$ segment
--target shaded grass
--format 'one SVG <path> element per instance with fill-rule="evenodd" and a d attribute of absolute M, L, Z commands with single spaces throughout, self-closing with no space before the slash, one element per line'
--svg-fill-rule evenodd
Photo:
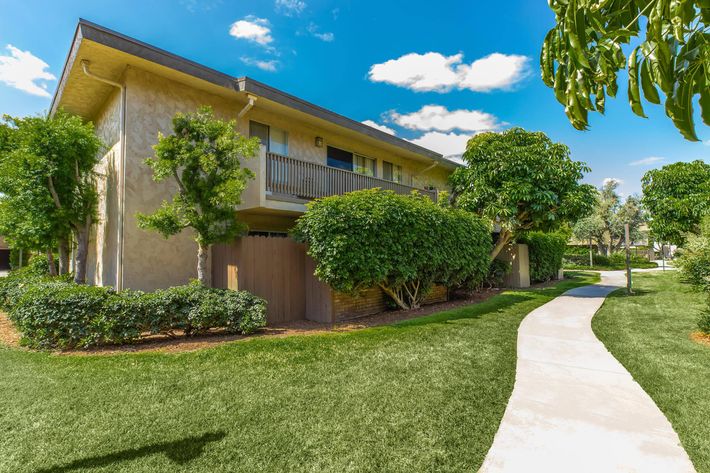
<path fill-rule="evenodd" d="M 0 348 L 0 472 L 63 472 L 377 471 L 470 471 L 479 468 L 500 422 L 514 383 L 517 328 L 524 315 L 570 288 L 595 282 L 598 275 L 577 275 L 573 279 L 545 289 L 506 292 L 481 303 L 395 324 L 355 332 L 240 341 L 197 352 L 177 354 L 151 353 L 72 357 Z"/>
<path fill-rule="evenodd" d="M 667 416 L 698 471 L 710 473 L 710 367 L 710 346 L 700 344 L 690 339 L 690 334 L 697 329 L 697 321 L 704 306 L 705 296 L 695 291 L 688 285 L 680 283 L 676 273 L 635 273 L 633 282 L 638 289 L 637 295 L 626 296 L 623 291 L 617 291 L 610 296 L 594 318 L 592 325 L 596 335 L 633 376 Z"/>

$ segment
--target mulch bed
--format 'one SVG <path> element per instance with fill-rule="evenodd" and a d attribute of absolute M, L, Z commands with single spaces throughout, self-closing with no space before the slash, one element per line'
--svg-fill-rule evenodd
<path fill-rule="evenodd" d="M 248 336 L 228 334 L 220 330 L 216 330 L 198 336 L 184 337 L 178 332 L 174 338 L 163 335 L 149 335 L 132 344 L 117 346 L 113 345 L 84 349 L 57 351 L 52 353 L 60 355 L 111 355 L 125 353 L 148 352 L 173 353 L 193 351 L 214 346 L 232 341 L 260 337 L 283 337 L 297 335 L 308 335 L 351 331 L 394 323 L 460 307 L 482 302 L 500 293 L 501 289 L 494 288 L 471 294 L 467 297 L 429 305 L 416 310 L 403 311 L 395 310 L 334 324 L 326 324 L 304 320 L 269 326 L 262 329 L 256 334 Z M 15 348 L 20 348 L 20 335 L 6 315 L 0 311 L 0 343 Z M 535 284 L 530 288 L 542 288 L 554 285 L 559 281 L 552 281 L 547 283 Z"/>
<path fill-rule="evenodd" d="M 690 336 L 691 339 L 696 342 L 707 346 L 710 346 L 710 334 L 705 334 L 701 332 L 693 332 Z"/>

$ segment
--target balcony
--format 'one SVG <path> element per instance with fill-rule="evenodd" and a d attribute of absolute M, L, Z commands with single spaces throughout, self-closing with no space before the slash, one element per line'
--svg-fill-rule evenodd
<path fill-rule="evenodd" d="M 296 159 L 272 153 L 266 153 L 265 172 L 265 190 L 270 199 L 281 200 L 300 200 L 305 201 L 335 195 L 341 195 L 348 192 L 365 189 L 379 188 L 393 191 L 398 194 L 407 195 L 414 190 L 436 201 L 438 193 L 434 190 L 419 189 L 390 181 L 349 171 Z"/>

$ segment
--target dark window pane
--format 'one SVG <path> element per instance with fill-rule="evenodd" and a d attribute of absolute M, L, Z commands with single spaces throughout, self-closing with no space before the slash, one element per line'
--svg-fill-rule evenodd
<path fill-rule="evenodd" d="M 250 137 L 258 137 L 260 140 L 262 145 L 265 146 L 267 151 L 270 151 L 269 140 L 269 126 L 256 122 L 250 120 Z"/>
<path fill-rule="evenodd" d="M 351 171 L 353 170 L 353 157 L 352 153 L 336 148 L 328 146 L 327 151 L 327 164 L 328 166 L 346 170 Z"/>
<path fill-rule="evenodd" d="M 385 161 L 383 161 L 383 179 L 390 181 L 394 180 L 393 179 L 393 167 L 392 163 Z"/>

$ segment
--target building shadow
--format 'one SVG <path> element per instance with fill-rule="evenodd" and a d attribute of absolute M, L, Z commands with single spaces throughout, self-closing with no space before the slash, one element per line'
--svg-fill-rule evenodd
<path fill-rule="evenodd" d="M 75 460 L 69 463 L 38 470 L 35 473 L 62 473 L 80 469 L 96 468 L 109 466 L 113 464 L 158 454 L 163 454 L 174 463 L 184 464 L 197 458 L 203 454 L 205 446 L 210 443 L 219 441 L 225 437 L 226 433 L 222 431 L 207 433 L 200 436 L 191 436 L 177 441 L 157 443 L 138 448 L 127 449 L 108 454 Z"/>

